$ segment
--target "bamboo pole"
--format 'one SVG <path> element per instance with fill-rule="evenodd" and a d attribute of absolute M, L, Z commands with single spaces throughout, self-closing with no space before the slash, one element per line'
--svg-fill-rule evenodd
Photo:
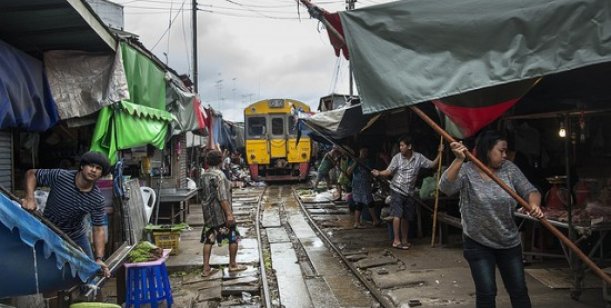
<path fill-rule="evenodd" d="M 539 219 L 539 222 L 553 234 L 582 260 L 593 272 L 607 283 L 611 285 L 611 277 L 604 272 L 569 239 L 564 234 L 551 224 L 545 217 Z M 502 188 L 523 207 L 529 212 L 532 208 L 529 203 L 520 196 L 504 182 L 497 177 L 492 171 L 473 155 L 469 151 L 465 151 L 466 156 L 481 170 L 500 186 Z M 416 106 L 410 106 L 409 108 L 445 139 L 449 142 L 456 142 L 456 140 L 445 131 L 435 122 Z"/>
<path fill-rule="evenodd" d="M 442 162 L 442 154 L 443 136 L 440 137 L 439 153 L 440 157 L 439 158 L 438 167 L 436 175 L 436 182 L 435 197 L 433 215 L 432 230 L 431 247 L 434 247 L 435 245 L 436 229 L 437 217 L 439 198 L 439 183 L 441 174 Z"/>

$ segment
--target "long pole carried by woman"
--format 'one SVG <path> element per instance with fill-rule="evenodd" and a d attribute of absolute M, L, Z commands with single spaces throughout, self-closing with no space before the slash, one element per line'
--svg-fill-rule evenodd
<path fill-rule="evenodd" d="M 443 158 L 442 153 L 439 153 L 440 157 L 436 174 L 436 184 L 435 195 L 433 215 L 432 228 L 431 247 L 435 247 L 436 229 L 437 218 L 439 199 L 439 182 L 441 174 L 442 164 Z M 443 137 L 440 137 L 440 144 L 439 149 L 440 151 L 444 148 L 442 148 L 443 144 Z"/>
<path fill-rule="evenodd" d="M 548 221 L 544 218 L 540 218 L 539 222 L 580 258 L 599 278 L 603 279 L 606 283 L 611 284 L 611 277 L 601 269 L 587 256 L 568 238 Z M 491 179 L 499 185 L 516 200 L 522 206 L 530 212 L 531 208 L 526 201 L 516 194 L 506 185 L 499 179 L 478 160 L 474 156 L 467 152 L 467 157 L 480 167 L 489 175 Z M 322 11 L 314 6 L 309 0 L 297 0 L 307 6 L 311 16 L 318 19 L 325 24 L 326 28 L 345 46 L 345 41 L 343 37 L 327 20 L 322 17 Z M 445 131 L 418 107 L 413 105 L 408 107 L 447 141 L 451 142 L 457 141 Z"/>

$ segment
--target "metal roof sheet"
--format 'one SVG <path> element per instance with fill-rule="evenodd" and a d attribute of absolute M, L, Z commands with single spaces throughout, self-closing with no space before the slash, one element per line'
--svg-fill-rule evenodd
<path fill-rule="evenodd" d="M 116 41 L 110 32 L 93 11 L 88 4 L 81 0 L 0 0 L 0 39 L 40 59 L 44 51 L 53 50 L 111 51 L 115 49 Z"/>

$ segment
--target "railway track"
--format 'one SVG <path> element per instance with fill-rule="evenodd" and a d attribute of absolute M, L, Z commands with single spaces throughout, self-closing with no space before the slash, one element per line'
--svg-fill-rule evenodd
<path fill-rule="evenodd" d="M 397 307 L 390 298 L 383 293 L 384 289 L 377 287 L 371 278 L 372 272 L 380 273 L 398 270 L 406 267 L 383 246 L 374 244 L 372 249 L 368 247 L 373 240 L 364 238 L 364 232 L 374 239 L 386 236 L 386 228 L 373 228 L 365 230 L 351 230 L 346 227 L 350 225 L 348 205 L 329 202 L 303 202 L 296 193 L 297 185 L 275 185 L 267 188 L 262 197 L 259 206 L 259 230 L 262 255 L 261 260 L 270 260 L 269 264 L 261 263 L 272 286 L 269 299 L 262 298 L 273 306 L 298 307 Z M 362 239 L 356 241 L 354 236 Z M 266 293 L 263 287 L 262 296 Z"/>
<path fill-rule="evenodd" d="M 175 287 L 178 293 L 185 293 L 184 306 L 177 303 L 177 307 L 199 307 L 205 302 L 208 307 L 240 306 L 245 307 L 399 307 L 416 306 L 423 300 L 422 304 L 443 305 L 462 304 L 451 300 L 438 299 L 434 283 L 418 278 L 418 274 L 414 274 L 415 264 L 406 265 L 404 261 L 414 255 L 414 251 L 390 250 L 387 229 L 370 226 L 364 229 L 353 229 L 347 204 L 338 204 L 327 201 L 314 202 L 300 199 L 298 192 L 300 185 L 284 185 L 235 190 L 233 194 L 233 209 L 242 237 L 237 261 L 248 266 L 247 271 L 229 274 L 226 270 L 226 247 L 214 247 L 211 265 L 223 269 L 217 276 L 203 279 L 199 277 L 201 260 L 196 253 L 184 252 L 184 256 L 192 260 L 193 268 L 183 277 L 177 277 Z M 434 281 L 446 273 L 432 271 L 426 274 Z M 193 235 L 184 235 L 186 241 L 190 238 L 198 239 L 201 229 L 194 228 Z M 418 293 L 421 286 L 431 286 L 431 295 Z M 201 247 L 197 240 L 195 247 L 200 251 Z"/>

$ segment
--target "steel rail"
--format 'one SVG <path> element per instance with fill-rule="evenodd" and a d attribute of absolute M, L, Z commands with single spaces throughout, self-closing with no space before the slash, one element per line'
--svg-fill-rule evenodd
<path fill-rule="evenodd" d="M 265 303 L 265 307 L 270 308 L 272 307 L 271 301 L 271 297 L 267 280 L 266 270 L 262 247 L 262 242 L 260 228 L 261 206 L 264 195 L 267 189 L 267 186 L 259 196 L 259 199 L 257 204 L 257 208 L 255 222 L 258 245 L 259 260 L 260 272 L 262 284 L 263 294 Z"/>
<path fill-rule="evenodd" d="M 294 189 L 292 189 L 293 196 L 296 198 L 302 210 L 309 221 L 311 226 L 315 229 L 319 236 L 325 240 L 328 245 L 332 248 L 342 261 L 368 290 L 373 296 L 383 307 L 388 308 L 393 308 L 396 306 L 380 292 L 377 287 L 376 287 L 364 277 L 356 267 L 348 260 L 346 258 L 338 247 L 332 243 L 332 242 L 326 235 L 318 226 L 313 219 L 303 204 L 301 200 Z"/>

